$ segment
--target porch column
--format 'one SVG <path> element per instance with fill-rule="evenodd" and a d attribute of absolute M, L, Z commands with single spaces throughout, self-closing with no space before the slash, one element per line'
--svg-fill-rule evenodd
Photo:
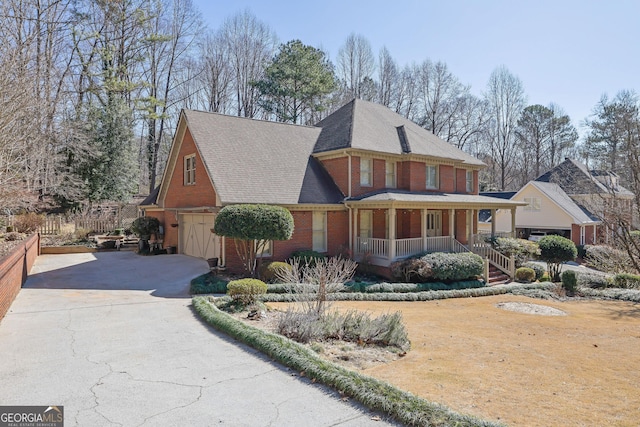
<path fill-rule="evenodd" d="M 454 219 L 455 214 L 455 210 L 453 209 L 449 209 L 449 235 L 451 238 L 455 238 L 455 217 Z"/>
<path fill-rule="evenodd" d="M 349 221 L 348 230 L 348 240 L 352 256 L 356 254 L 355 253 L 353 242 L 353 209 L 349 208 L 348 209 L 348 223 Z"/>
<path fill-rule="evenodd" d="M 516 208 L 511 208 L 511 229 L 512 237 L 516 237 Z"/>
<path fill-rule="evenodd" d="M 396 209 L 392 207 L 388 210 L 389 216 L 388 226 L 389 228 L 388 232 L 389 240 L 389 259 L 393 261 L 396 255 Z"/>
<path fill-rule="evenodd" d="M 467 245 L 471 244 L 472 243 L 473 235 L 473 215 L 475 211 L 476 210 L 472 210 L 468 209 L 466 212 L 467 235 Z"/>
<path fill-rule="evenodd" d="M 597 227 L 594 223 L 593 227 L 592 244 L 595 244 L 597 240 L 596 234 L 597 228 Z"/>
<path fill-rule="evenodd" d="M 427 224 L 426 215 L 427 211 L 425 209 L 421 209 L 421 236 L 423 240 L 423 251 L 427 251 Z"/>
<path fill-rule="evenodd" d="M 353 238 L 352 243 L 353 253 L 354 255 L 358 253 L 359 253 L 360 249 L 358 244 L 357 243 L 357 238 L 359 235 L 359 228 L 358 224 L 359 220 L 359 212 L 358 208 L 354 208 L 356 209 L 353 209 Z"/>
<path fill-rule="evenodd" d="M 494 237 L 496 232 L 496 216 L 497 210 L 495 209 L 491 209 L 491 237 Z"/>

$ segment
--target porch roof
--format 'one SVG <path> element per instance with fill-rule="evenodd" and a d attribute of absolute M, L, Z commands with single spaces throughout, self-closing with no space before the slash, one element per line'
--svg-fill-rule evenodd
<path fill-rule="evenodd" d="M 468 194 L 423 192 L 412 192 L 400 190 L 385 190 L 374 192 L 351 198 L 344 200 L 347 206 L 364 208 L 369 206 L 379 208 L 389 207 L 402 208 L 431 208 L 454 209 L 509 209 L 527 205 L 525 202 L 509 200 L 486 196 Z"/>

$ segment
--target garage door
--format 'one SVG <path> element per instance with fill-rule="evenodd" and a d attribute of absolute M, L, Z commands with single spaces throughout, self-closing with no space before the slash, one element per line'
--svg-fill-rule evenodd
<path fill-rule="evenodd" d="M 212 214 L 182 214 L 181 219 L 180 232 L 181 238 L 180 250 L 183 254 L 200 258 L 208 259 L 209 258 L 220 257 L 220 238 L 210 231 L 214 224 L 215 216 Z"/>

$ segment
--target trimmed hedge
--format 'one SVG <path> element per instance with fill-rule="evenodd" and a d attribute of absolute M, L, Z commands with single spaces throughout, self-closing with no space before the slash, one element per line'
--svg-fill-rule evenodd
<path fill-rule="evenodd" d="M 246 279 L 241 279 L 232 281 L 227 284 L 227 294 L 235 300 L 239 301 L 245 304 L 252 304 L 256 301 L 258 297 L 267 293 L 267 285 L 262 281 L 258 279 L 244 278 Z"/>
<path fill-rule="evenodd" d="M 613 287 L 619 288 L 634 289 L 640 289 L 640 275 L 637 275 L 625 273 L 616 274 L 613 278 Z"/>
<path fill-rule="evenodd" d="M 582 287 L 578 290 L 583 296 L 625 301 L 640 303 L 640 290 L 632 289 L 611 288 L 607 289 L 594 289 L 586 287 Z"/>
<path fill-rule="evenodd" d="M 291 271 L 292 268 L 290 264 L 285 262 L 275 261 L 267 264 L 263 266 L 261 274 L 263 280 L 268 283 L 273 282 L 278 280 L 278 275 L 283 272 L 287 270 Z"/>
<path fill-rule="evenodd" d="M 227 291 L 227 287 L 228 281 L 221 278 L 210 273 L 206 273 L 191 280 L 190 285 L 190 292 L 192 295 L 199 294 L 225 294 Z"/>
<path fill-rule="evenodd" d="M 417 283 L 432 281 L 442 281 L 449 282 L 473 279 L 483 274 L 483 261 L 481 257 L 470 252 L 464 253 L 440 253 L 425 254 L 395 262 L 390 266 L 392 277 L 398 281 Z"/>
<path fill-rule="evenodd" d="M 546 271 L 544 267 L 539 264 L 538 264 L 531 262 L 527 262 L 522 265 L 523 267 L 530 268 L 535 272 L 535 280 L 539 280 L 542 278 Z"/>
<path fill-rule="evenodd" d="M 577 276 L 575 271 L 571 270 L 565 270 L 561 276 L 562 286 L 569 295 L 573 295 L 577 288 Z"/>
<path fill-rule="evenodd" d="M 525 283 L 529 283 L 535 281 L 536 279 L 536 273 L 532 268 L 526 267 L 519 267 L 515 272 L 515 277 L 516 281 Z"/>
<path fill-rule="evenodd" d="M 246 324 L 219 310 L 203 297 L 194 297 L 193 302 L 194 308 L 203 320 L 215 328 L 260 351 L 277 361 L 299 372 L 304 371 L 306 377 L 336 389 L 373 410 L 385 412 L 397 420 L 407 425 L 416 426 L 426 425 L 440 427 L 455 425 L 461 427 L 484 426 L 488 427 L 502 425 L 492 422 L 483 420 L 470 416 L 458 414 L 442 405 L 430 402 L 384 382 L 347 369 L 319 357 L 310 349 L 287 338 L 260 330 Z"/>

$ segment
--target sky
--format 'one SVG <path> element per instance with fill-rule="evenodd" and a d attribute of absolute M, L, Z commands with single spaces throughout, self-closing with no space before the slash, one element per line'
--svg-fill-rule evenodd
<path fill-rule="evenodd" d="M 362 35 L 369 41 L 375 55 L 385 45 L 400 67 L 428 59 L 446 63 L 452 73 L 465 85 L 470 85 L 472 94 L 480 96 L 485 92 L 490 73 L 502 64 L 522 81 L 528 104 L 557 105 L 567 113 L 583 136 L 586 131 L 581 127 L 604 93 L 611 98 L 620 90 L 640 90 L 640 1 L 636 0 L 384 0 L 328 0 L 311 2 L 304 0 L 193 0 L 209 28 L 215 30 L 236 13 L 248 10 L 275 32 L 282 44 L 294 38 L 327 52 L 334 65 L 340 48 L 350 33 Z"/>

